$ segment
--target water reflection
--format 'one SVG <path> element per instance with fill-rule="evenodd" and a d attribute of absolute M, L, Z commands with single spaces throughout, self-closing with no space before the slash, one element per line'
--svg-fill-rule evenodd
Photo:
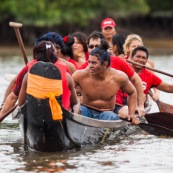
<path fill-rule="evenodd" d="M 63 172 L 67 173 L 86 172 L 92 172 L 96 173 L 105 172 L 124 172 L 129 173 L 146 172 L 155 172 L 159 173 L 164 172 L 168 173 L 173 171 L 173 167 L 172 160 L 173 156 L 172 149 L 173 143 L 173 139 L 160 138 L 150 135 L 146 135 L 145 133 L 120 137 L 119 141 L 114 143 L 93 147 L 89 147 L 84 149 L 65 152 L 44 153 L 29 151 L 23 143 L 19 128 L 16 119 L 14 122 L 9 115 L 0 125 L 0 172 L 23 172 L 21 173 L 30 172 Z M 6 58 L 0 58 L 0 103 L 2 102 L 4 93 L 9 82 L 2 77 L 6 74 L 17 74 L 24 65 L 23 59 L 20 57 L 8 57 Z M 166 56 L 156 57 L 150 57 L 155 63 L 155 68 L 164 71 L 173 75 L 172 65 L 173 67 L 173 56 Z M 161 96 L 160 100 L 170 104 L 173 103 L 173 99 L 172 94 L 168 94 L 161 92 Z M 156 73 L 165 81 L 171 84 L 171 77 Z M 158 112 L 157 106 L 155 103 L 150 111 Z"/>

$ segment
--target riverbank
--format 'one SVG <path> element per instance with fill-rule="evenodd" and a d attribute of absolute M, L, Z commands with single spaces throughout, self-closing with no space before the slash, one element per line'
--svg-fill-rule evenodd
<path fill-rule="evenodd" d="M 165 55 L 173 54 L 173 39 L 143 39 L 144 43 L 145 46 L 149 49 L 150 55 Z M 22 53 L 19 46 L 17 45 L 13 45 L 15 46 L 0 46 L 0 57 L 11 56 L 22 56 Z M 32 47 L 26 47 L 26 53 L 28 56 L 32 56 Z"/>
<path fill-rule="evenodd" d="M 11 46 L 7 47 L 9 46 L 0 46 L 0 57 L 13 56 L 20 56 L 21 55 L 22 57 L 22 53 L 20 47 L 18 45 L 15 45 Z M 25 47 L 25 49 L 27 56 L 32 56 L 32 48 L 30 47 Z"/>
<path fill-rule="evenodd" d="M 173 54 L 173 39 L 143 39 L 144 43 L 145 46 L 149 49 L 149 53 L 152 55 L 166 55 Z"/>

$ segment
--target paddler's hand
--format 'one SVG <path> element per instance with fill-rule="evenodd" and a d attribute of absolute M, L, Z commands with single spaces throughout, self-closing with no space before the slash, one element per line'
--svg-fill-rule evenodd
<path fill-rule="evenodd" d="M 151 97 L 154 102 L 157 102 L 159 99 L 159 95 L 155 94 L 153 94 L 152 97 Z"/>
<path fill-rule="evenodd" d="M 145 116 L 145 112 L 144 105 L 140 105 L 142 106 L 138 106 L 137 109 L 138 117 L 140 117 Z"/>
<path fill-rule="evenodd" d="M 127 119 L 128 117 L 128 121 L 129 121 L 133 122 L 131 123 L 137 125 L 140 123 L 139 118 L 133 115 L 128 115 Z"/>
<path fill-rule="evenodd" d="M 78 103 L 75 105 L 73 105 L 73 112 L 79 114 L 80 114 L 80 103 L 78 99 Z"/>

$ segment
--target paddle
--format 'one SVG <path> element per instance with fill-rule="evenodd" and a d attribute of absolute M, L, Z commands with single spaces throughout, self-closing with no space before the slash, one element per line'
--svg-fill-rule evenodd
<path fill-rule="evenodd" d="M 165 127 L 154 124 L 148 123 L 150 124 L 144 123 L 140 123 L 138 126 L 143 130 L 150 134 L 157 136 L 161 137 L 159 136 L 169 137 L 173 137 L 173 130 L 170 129 Z"/>
<path fill-rule="evenodd" d="M 173 130 L 173 114 L 168 113 L 164 112 L 157 112 L 153 113 L 150 113 L 145 115 L 146 120 L 150 123 L 158 125 L 163 126 L 172 130 Z"/>
<path fill-rule="evenodd" d="M 147 123 L 141 123 L 136 126 L 140 127 L 143 130 L 150 134 L 158 136 L 160 136 L 173 137 L 173 130 L 170 129 L 162 126 L 158 124 L 154 124 L 153 122 L 153 124 Z M 82 103 L 81 105 L 85 106 L 91 109 L 98 111 L 100 111 L 100 110 L 96 108 Z M 129 121 L 125 118 L 126 119 L 121 119 L 129 122 L 131 121 Z M 173 120 L 173 115 L 172 118 Z M 134 125 L 133 123 L 132 125 Z"/>
<path fill-rule="evenodd" d="M 129 60 L 125 60 L 128 62 L 139 66 L 150 70 L 153 71 L 163 74 L 168 76 L 173 77 L 173 75 L 159 70 L 149 67 L 145 65 L 139 64 L 141 63 L 136 63 L 136 62 Z"/>
<path fill-rule="evenodd" d="M 165 112 L 173 114 L 173 105 L 168 104 L 163 102 L 159 100 L 157 100 L 156 103 L 158 107 L 160 112 Z M 149 91 L 148 93 L 152 98 L 153 94 L 152 91 Z"/>
<path fill-rule="evenodd" d="M 155 126 L 156 129 L 160 131 L 158 132 L 162 133 L 164 133 L 159 130 L 160 129 L 164 128 L 168 128 L 164 130 L 167 134 L 167 130 L 169 131 L 168 129 L 173 130 L 173 112 L 170 110 L 173 110 L 173 106 L 171 105 L 169 105 L 160 101 L 158 102 L 161 102 L 156 104 L 160 104 L 159 107 L 159 108 L 161 112 L 151 113 L 145 114 L 145 117 L 148 122 L 149 124 L 150 122 L 150 126 Z M 146 128 L 146 126 L 145 125 L 141 125 L 141 128 Z M 149 133 L 153 133 L 152 131 Z M 149 93 L 152 94 L 152 93 L 153 92 Z M 121 106 L 122 106 L 124 105 L 120 105 Z M 161 110 L 162 107 L 162 112 Z M 147 131 L 147 129 L 145 130 L 146 131 Z M 148 129 L 149 130 L 150 132 L 150 129 Z M 118 107 L 119 105 L 118 103 Z M 161 128 L 160 127 L 161 125 Z"/>
<path fill-rule="evenodd" d="M 28 63 L 28 59 L 27 58 L 25 49 L 22 38 L 20 33 L 19 28 L 23 26 L 23 24 L 14 22 L 10 22 L 9 25 L 14 28 L 18 42 L 23 55 L 24 61 L 26 65 Z"/>
<path fill-rule="evenodd" d="M 14 106 L 4 114 L 0 117 L 0 122 L 1 122 L 11 113 L 15 110 L 18 105 L 16 105 Z"/>
<path fill-rule="evenodd" d="M 28 60 L 26 54 L 25 48 L 23 42 L 19 29 L 19 28 L 23 26 L 21 23 L 11 22 L 10 21 L 9 25 L 14 28 L 16 35 L 20 48 L 22 52 L 23 57 L 25 64 L 26 66 L 28 62 Z M 17 106 L 16 104 L 15 106 L 14 106 L 8 111 L 2 115 L 1 114 L 0 121 L 1 123 L 5 117 L 6 117 L 11 113 L 12 113 Z"/>

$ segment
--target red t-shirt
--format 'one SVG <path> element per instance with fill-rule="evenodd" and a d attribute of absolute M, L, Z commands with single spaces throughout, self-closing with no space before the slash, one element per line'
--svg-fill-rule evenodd
<path fill-rule="evenodd" d="M 70 110 L 71 108 L 70 103 L 71 91 L 69 90 L 68 83 L 66 75 L 66 72 L 68 72 L 68 69 L 66 65 L 60 61 L 57 61 L 53 64 L 56 66 L 57 66 L 60 71 L 62 80 L 63 91 L 62 98 L 62 105 L 63 105 L 65 109 Z"/>
<path fill-rule="evenodd" d="M 14 86 L 12 89 L 13 93 L 17 96 L 18 96 L 20 91 L 23 79 L 28 70 L 27 66 L 23 67 L 22 69 L 17 76 L 15 85 Z"/>
<path fill-rule="evenodd" d="M 110 67 L 111 67 L 117 70 L 120 70 L 127 74 L 127 75 L 130 79 L 134 74 L 135 73 L 133 68 L 128 64 L 130 63 L 128 63 L 123 59 L 119 57 L 115 56 L 110 56 L 110 62 L 111 60 Z"/>
<path fill-rule="evenodd" d="M 150 89 L 150 88 L 155 87 L 161 84 L 162 80 L 157 76 L 155 74 L 144 68 L 143 68 L 141 73 L 137 75 L 141 76 L 140 77 L 142 81 L 143 85 L 143 90 L 146 95 Z"/>
<path fill-rule="evenodd" d="M 60 61 L 57 61 L 53 64 L 58 67 L 60 71 L 62 79 L 63 90 L 62 99 L 62 103 L 65 109 L 70 110 L 70 95 L 71 95 L 70 91 L 68 87 L 68 82 L 66 76 L 66 72 L 70 72 L 69 71 L 67 67 L 64 63 Z M 30 70 L 33 65 L 37 62 L 37 60 L 33 60 L 29 62 L 19 73 L 16 80 L 16 83 L 12 90 L 16 96 L 18 96 L 20 91 L 23 79 L 28 70 Z"/>
<path fill-rule="evenodd" d="M 85 57 L 87 62 L 89 58 L 89 52 L 85 52 Z"/>
<path fill-rule="evenodd" d="M 77 70 L 78 69 L 85 69 L 80 67 L 83 66 L 85 63 L 81 65 L 81 64 L 78 63 L 78 62 L 71 58 L 68 58 L 68 61 L 72 63 L 72 65 L 73 63 Z M 85 56 L 86 62 L 88 61 L 89 57 L 89 53 L 87 52 L 85 52 Z"/>
<path fill-rule="evenodd" d="M 80 66 L 80 64 L 76 62 L 76 61 L 71 58 L 68 58 L 68 62 L 71 62 L 76 68 L 77 70 Z"/>
<path fill-rule="evenodd" d="M 123 71 L 129 78 L 130 79 L 134 74 L 135 73 L 133 68 L 123 59 L 120 57 L 112 56 L 110 57 L 111 61 L 110 67 L 114 68 L 114 69 Z M 125 100 L 125 97 L 126 99 L 128 95 L 120 89 L 117 93 L 116 96 L 116 103 L 123 105 Z"/>

